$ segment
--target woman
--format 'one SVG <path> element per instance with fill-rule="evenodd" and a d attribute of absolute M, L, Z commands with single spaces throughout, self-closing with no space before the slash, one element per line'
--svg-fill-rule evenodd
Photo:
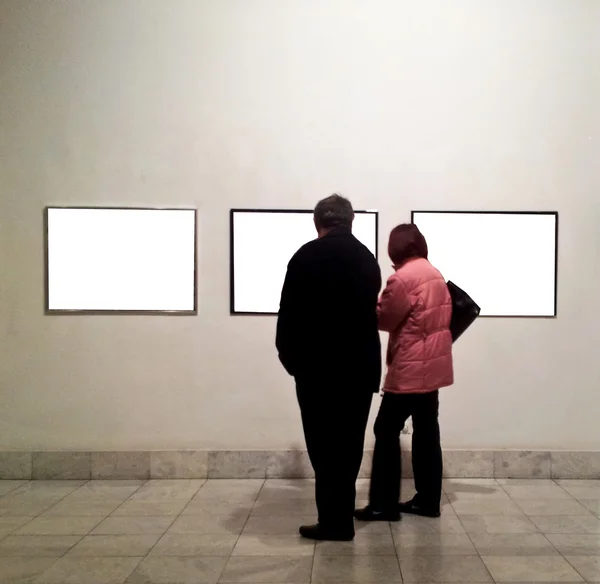
<path fill-rule="evenodd" d="M 438 418 L 439 408 L 439 388 L 453 385 L 452 340 L 449 328 L 452 310 L 451 300 L 445 279 L 428 261 L 428 248 L 424 237 L 414 224 L 403 224 L 395 228 L 390 235 L 388 253 L 394 264 L 395 273 L 389 279 L 378 305 L 379 329 L 390 333 L 387 352 L 387 373 L 383 389 L 384 394 L 375 426 L 376 441 L 373 462 L 369 506 L 354 513 L 357 519 L 365 521 L 399 521 L 401 512 L 430 517 L 439 517 L 442 488 L 442 456 Z M 413 420 L 412 460 L 417 494 L 411 501 L 399 504 L 401 475 L 400 434 L 410 416 Z"/>

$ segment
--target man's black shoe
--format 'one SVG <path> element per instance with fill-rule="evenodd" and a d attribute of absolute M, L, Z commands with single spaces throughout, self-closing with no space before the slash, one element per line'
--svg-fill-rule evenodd
<path fill-rule="evenodd" d="M 415 515 L 423 517 L 434 518 L 439 518 L 441 514 L 439 507 L 437 508 L 422 507 L 418 502 L 414 499 L 405 503 L 399 503 L 399 510 L 401 513 Z"/>
<path fill-rule="evenodd" d="M 370 506 L 368 506 L 363 509 L 357 509 L 354 514 L 355 518 L 360 521 L 369 522 L 377 521 L 388 522 L 396 522 L 401 519 L 399 510 L 391 512 L 377 511 Z"/>
<path fill-rule="evenodd" d="M 334 530 L 322 527 L 319 523 L 315 525 L 300 527 L 299 532 L 302 537 L 308 539 L 320 541 L 339 541 L 344 542 L 353 540 L 355 536 L 354 530 L 350 531 L 346 531 Z"/>

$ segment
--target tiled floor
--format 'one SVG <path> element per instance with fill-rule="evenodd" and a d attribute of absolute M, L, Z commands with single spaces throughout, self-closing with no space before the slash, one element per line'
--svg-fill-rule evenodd
<path fill-rule="evenodd" d="M 0 583 L 73 584 L 194 584 L 239 583 L 260 584 L 307 583 L 366 584 L 413 582 L 425 583 L 546 582 L 600 582 L 600 481 L 534 481 L 454 480 L 445 482 L 443 516 L 439 520 L 408 517 L 398 524 L 358 524 L 354 543 L 309 543 L 296 536 L 299 524 L 315 520 L 312 481 L 226 480 L 220 481 L 78 482 L 0 482 Z M 368 484 L 359 482 L 359 499 L 365 499 Z M 412 495 L 412 484 L 405 483 L 404 496 Z"/>

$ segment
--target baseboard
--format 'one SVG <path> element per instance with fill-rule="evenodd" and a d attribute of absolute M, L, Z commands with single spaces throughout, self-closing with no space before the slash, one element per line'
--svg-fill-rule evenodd
<path fill-rule="evenodd" d="M 213 478 L 217 479 L 312 478 L 314 474 L 306 452 L 297 450 L 285 451 L 189 451 L 143 451 L 97 452 L 61 451 L 49 452 L 0 452 L 0 479 L 27 480 L 78 480 L 101 479 L 121 480 L 140 479 L 176 479 Z M 445 477 L 452 478 L 600 479 L 600 452 L 577 451 L 445 450 L 444 455 Z M 360 478 L 368 478 L 372 459 L 372 451 L 365 451 Z M 412 477 L 411 452 L 403 452 L 403 473 L 405 477 Z"/>

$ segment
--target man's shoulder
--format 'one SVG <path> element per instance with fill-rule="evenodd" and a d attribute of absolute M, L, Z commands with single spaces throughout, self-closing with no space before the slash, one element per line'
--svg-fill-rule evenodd
<path fill-rule="evenodd" d="M 321 240 L 315 239 L 304 244 L 295 252 L 290 261 L 293 262 L 298 262 L 303 260 L 318 252 L 320 245 L 319 245 Z"/>
<path fill-rule="evenodd" d="M 352 257 L 364 261 L 366 260 L 378 265 L 375 257 L 369 249 L 359 240 L 353 235 L 349 233 L 339 236 L 318 238 L 308 242 L 298 249 L 292 258 L 293 263 L 301 263 L 306 260 L 311 260 L 317 257 L 323 257 L 333 261 L 337 258 Z"/>

